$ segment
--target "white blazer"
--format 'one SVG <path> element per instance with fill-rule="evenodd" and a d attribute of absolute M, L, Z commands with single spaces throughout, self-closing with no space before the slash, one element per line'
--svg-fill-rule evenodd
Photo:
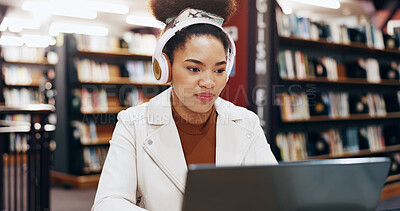
<path fill-rule="evenodd" d="M 118 121 L 110 142 L 110 146 L 100 179 L 92 211 L 108 211 L 143 210 L 140 206 L 153 211 L 161 210 L 166 211 L 180 210 L 186 181 L 187 168 L 184 155 L 179 136 L 172 114 L 170 101 L 172 88 L 170 88 L 152 99 L 147 103 L 121 111 L 118 115 Z M 234 165 L 278 164 L 271 151 L 257 117 L 253 112 L 219 98 L 214 102 L 218 114 L 216 127 L 216 166 Z M 137 199 L 141 196 L 141 203 L 136 207 Z"/>

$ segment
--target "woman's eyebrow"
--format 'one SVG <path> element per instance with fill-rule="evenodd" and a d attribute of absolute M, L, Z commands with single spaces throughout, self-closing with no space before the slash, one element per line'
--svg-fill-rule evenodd
<path fill-rule="evenodd" d="M 206 65 L 202 62 L 198 60 L 194 59 L 187 59 L 183 62 L 190 62 L 194 63 L 204 66 Z M 227 63 L 226 61 L 221 61 L 219 62 L 218 62 L 214 65 L 216 66 L 223 65 Z"/>
<path fill-rule="evenodd" d="M 204 63 L 198 60 L 194 59 L 187 59 L 183 62 L 190 62 L 195 63 L 200 65 L 205 66 Z"/>
<path fill-rule="evenodd" d="M 216 63 L 215 67 L 216 66 L 227 64 L 227 62 L 226 61 L 223 61 Z"/>

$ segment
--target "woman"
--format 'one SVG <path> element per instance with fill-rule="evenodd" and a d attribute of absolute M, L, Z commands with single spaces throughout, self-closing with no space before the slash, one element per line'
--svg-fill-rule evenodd
<path fill-rule="evenodd" d="M 234 43 L 221 27 L 222 20 L 228 18 L 235 11 L 236 1 L 194 0 L 169 1 L 163 0 L 152 0 L 150 3 L 154 14 L 157 19 L 169 22 L 159 42 L 153 58 L 153 67 L 156 78 L 161 82 L 171 82 L 171 87 L 145 104 L 128 109 L 119 113 L 118 120 L 110 145 L 108 155 L 101 176 L 94 204 L 92 210 L 143 210 L 140 207 L 150 210 L 180 210 L 183 196 L 187 166 L 191 164 L 210 163 L 217 166 L 234 165 L 275 164 L 276 162 L 255 114 L 218 97 L 225 86 L 234 61 L 235 50 Z"/>

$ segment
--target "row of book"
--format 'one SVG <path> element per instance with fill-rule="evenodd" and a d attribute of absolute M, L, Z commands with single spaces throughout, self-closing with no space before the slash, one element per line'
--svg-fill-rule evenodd
<path fill-rule="evenodd" d="M 77 45 L 77 49 L 81 51 L 109 52 L 113 52 L 118 51 L 123 48 L 128 50 L 131 54 L 152 55 L 156 47 L 157 41 L 157 37 L 153 34 L 146 34 L 130 32 L 125 32 L 123 38 L 115 37 L 110 35 L 108 36 L 79 35 L 75 35 Z"/>
<path fill-rule="evenodd" d="M 95 89 L 91 89 L 85 88 L 72 90 L 73 99 L 72 104 L 73 108 L 78 109 L 82 112 L 89 113 L 94 111 L 101 112 L 107 112 L 110 107 L 116 108 L 121 106 L 125 107 L 129 107 L 139 105 L 145 102 L 149 101 L 151 96 L 146 96 L 143 94 L 143 90 L 136 87 L 126 87 L 128 88 L 121 89 L 119 93 L 107 93 L 105 89 L 101 88 Z"/>
<path fill-rule="evenodd" d="M 309 93 L 303 92 L 290 94 L 286 92 L 281 93 L 276 97 L 275 104 L 279 106 L 282 121 L 307 120 L 314 116 L 328 116 L 333 119 L 340 118 L 347 118 L 352 114 L 368 114 L 372 117 L 385 117 L 388 112 L 400 112 L 400 94 L 398 91 L 396 96 L 385 96 L 375 93 L 367 93 L 364 95 L 351 95 L 347 92 L 333 92 L 314 93 Z"/>
<path fill-rule="evenodd" d="M 76 93 L 76 91 L 80 91 L 80 110 L 83 112 L 92 112 L 96 109 L 97 110 L 106 112 L 108 110 L 108 106 L 107 93 L 105 89 L 95 89 L 91 91 L 85 88 L 83 88 L 79 90 L 75 90 Z"/>
<path fill-rule="evenodd" d="M 78 121 L 72 121 L 71 124 L 74 129 L 73 135 L 74 133 L 74 138 L 80 140 L 80 143 L 83 145 L 90 144 L 94 144 L 98 143 L 98 138 L 96 125 L 94 120 L 91 119 L 86 123 Z"/>
<path fill-rule="evenodd" d="M 298 51 L 293 52 L 290 50 L 280 50 L 278 54 L 279 62 L 279 72 L 280 78 L 285 79 L 292 79 L 296 78 L 299 79 L 303 79 L 315 77 L 327 77 L 328 80 L 338 80 L 338 69 L 336 60 L 330 57 L 314 58 L 309 58 L 304 52 Z"/>
<path fill-rule="evenodd" d="M 117 79 L 121 77 L 121 71 L 119 65 L 114 65 L 108 64 L 104 62 L 97 62 L 93 60 L 87 59 L 75 59 L 75 67 L 77 71 L 78 80 L 81 82 L 109 82 L 111 78 Z M 134 83 L 157 83 L 157 82 L 153 74 L 151 61 L 146 61 L 137 60 L 133 61 L 127 61 L 125 65 L 126 71 L 128 74 L 130 81 Z"/>
<path fill-rule="evenodd" d="M 143 103 L 148 101 L 150 99 L 145 98 L 143 94 L 143 90 L 135 87 L 129 88 L 131 89 L 126 90 L 123 103 L 124 106 L 129 107 L 139 105 Z"/>
<path fill-rule="evenodd" d="M 10 106 L 17 106 L 33 104 L 44 103 L 44 98 L 43 94 L 40 93 L 39 90 L 30 88 L 4 88 L 3 91 L 3 96 L 5 101 L 5 105 Z"/>
<path fill-rule="evenodd" d="M 146 33 L 147 34 L 138 33 L 128 32 L 124 34 L 129 47 L 129 50 L 131 53 L 145 55 L 153 55 L 155 49 L 157 44 L 157 38 L 154 34 L 150 34 Z"/>
<path fill-rule="evenodd" d="M 97 146 L 93 147 L 84 147 L 82 152 L 83 154 L 83 163 L 84 163 L 82 171 L 87 174 L 92 173 L 97 173 L 101 171 L 102 167 L 104 164 L 108 150 L 108 147 L 104 146 L 100 147 L 101 146 Z"/>
<path fill-rule="evenodd" d="M 131 81 L 135 83 L 157 83 L 157 81 L 154 76 L 152 68 L 152 64 L 151 61 L 130 61 L 126 62 L 126 69 L 129 75 L 130 82 Z"/>
<path fill-rule="evenodd" d="M 25 62 L 40 63 L 44 63 L 46 60 L 46 50 L 43 48 L 36 48 L 28 47 L 24 46 L 20 47 L 7 46 L 2 48 L 2 53 L 3 57 L 6 62 Z"/>
<path fill-rule="evenodd" d="M 31 121 L 31 115 L 27 114 L 14 114 L 10 115 L 5 115 L 3 119 L 3 120 L 11 122 L 15 122 L 30 123 Z"/>
<path fill-rule="evenodd" d="M 279 36 L 283 36 L 288 37 L 292 36 L 308 40 L 326 40 L 330 42 L 342 44 L 361 43 L 369 47 L 378 49 L 391 48 L 399 48 L 399 43 L 400 39 L 398 35 L 391 36 L 374 27 L 367 21 L 360 21 L 357 27 L 350 27 L 345 24 L 340 24 L 332 22 L 328 23 L 320 20 L 316 21 L 305 17 L 299 17 L 294 13 L 287 15 L 278 10 L 276 16 Z"/>
<path fill-rule="evenodd" d="M 25 66 L 21 66 L 12 65 L 8 66 L 5 66 L 3 69 L 4 81 L 6 85 L 29 85 L 34 84 L 40 82 L 42 74 L 41 72 Z"/>
<path fill-rule="evenodd" d="M 328 57 L 320 57 L 314 58 L 301 51 L 280 50 L 278 54 L 278 68 L 280 79 L 298 79 L 321 78 L 326 78 L 331 81 L 336 81 L 340 78 L 352 78 L 367 79 L 368 82 L 377 83 L 381 81 L 381 79 L 392 80 L 400 80 L 400 64 L 394 61 L 387 63 L 379 63 L 375 58 L 354 58 L 356 59 L 346 61 L 345 64 L 338 63 L 334 58 Z"/>
<path fill-rule="evenodd" d="M 74 63 L 77 71 L 78 80 L 82 82 L 108 82 L 110 79 L 110 73 L 109 69 L 117 69 L 118 74 L 119 72 L 119 67 L 114 65 L 110 65 L 104 62 L 99 63 L 94 61 L 95 60 L 83 59 L 75 59 Z"/>
<path fill-rule="evenodd" d="M 10 152 L 23 153 L 27 152 L 27 151 L 29 148 L 28 144 L 29 136 L 28 134 L 14 133 L 10 133 L 9 136 L 9 148 Z"/>
<path fill-rule="evenodd" d="M 351 127 L 344 129 L 338 129 L 332 128 L 327 130 L 315 132 L 310 132 L 306 133 L 302 132 L 298 133 L 293 132 L 283 133 L 278 133 L 276 137 L 276 143 L 280 150 L 281 156 L 284 161 L 294 161 L 303 160 L 313 156 L 326 155 L 338 156 L 347 153 L 356 153 L 361 150 L 368 149 L 372 151 L 382 150 L 387 146 L 400 144 L 399 125 L 392 125 L 385 127 L 381 125 L 372 125 L 364 127 Z"/>
<path fill-rule="evenodd" d="M 116 51 L 124 47 L 124 46 L 121 45 L 121 39 L 110 35 L 106 36 L 85 35 L 81 34 L 74 34 L 76 42 L 76 46 L 79 51 L 84 51 L 105 52 L 111 52 Z"/>

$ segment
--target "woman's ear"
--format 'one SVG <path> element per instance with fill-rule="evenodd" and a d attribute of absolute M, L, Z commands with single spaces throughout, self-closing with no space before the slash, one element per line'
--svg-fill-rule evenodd
<path fill-rule="evenodd" d="M 172 62 L 166 53 L 162 53 L 164 57 L 166 60 L 168 68 L 167 72 L 168 76 L 168 78 L 167 83 L 171 82 L 172 78 Z"/>

